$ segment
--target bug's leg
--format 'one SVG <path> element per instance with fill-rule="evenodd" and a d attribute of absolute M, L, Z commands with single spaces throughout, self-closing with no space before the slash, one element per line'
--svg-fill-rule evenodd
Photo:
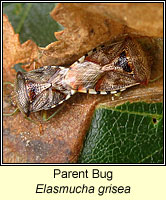
<path fill-rule="evenodd" d="M 40 51 L 42 52 L 39 52 L 38 58 L 34 59 L 33 62 L 33 66 L 34 70 L 41 66 L 41 64 L 37 61 L 42 57 L 43 53 L 43 50 Z"/>
<path fill-rule="evenodd" d="M 19 110 L 18 106 L 12 113 L 3 113 L 3 116 L 12 116 L 18 112 Z M 3 85 L 9 85 L 13 87 L 14 87 L 14 84 L 10 82 L 3 82 Z M 7 96 L 9 95 L 4 95 Z M 11 100 L 11 97 L 10 98 Z"/>
<path fill-rule="evenodd" d="M 42 136 L 44 132 L 43 133 L 43 128 L 41 123 L 39 121 L 39 123 L 31 119 L 30 117 L 24 116 L 25 119 L 33 123 L 39 127 L 39 131 Z"/>
<path fill-rule="evenodd" d="M 24 116 L 24 118 L 33 123 L 37 125 L 38 125 L 38 123 L 30 118 L 31 117 Z"/>
<path fill-rule="evenodd" d="M 37 69 L 42 66 L 41 65 L 38 61 L 40 58 L 41 56 L 42 58 L 41 52 L 38 57 L 39 58 L 34 58 L 32 61 L 25 65 L 23 66 L 26 68 L 30 68 L 32 65 L 33 69 L 33 70 Z"/>
<path fill-rule="evenodd" d="M 163 75 L 161 75 L 151 80 L 148 81 L 151 83 L 152 83 L 160 79 Z"/>
<path fill-rule="evenodd" d="M 14 86 L 14 84 L 10 82 L 5 82 L 2 84 L 7 85 L 8 85 L 8 84 L 12 86 L 13 88 Z"/>
<path fill-rule="evenodd" d="M 120 97 L 121 93 L 121 91 L 120 91 L 116 93 L 115 92 L 114 96 Z"/>
<path fill-rule="evenodd" d="M 33 68 L 34 70 L 38 68 L 38 66 L 40 66 L 39 62 L 35 59 L 34 58 L 33 64 Z"/>
<path fill-rule="evenodd" d="M 60 106 L 52 115 L 47 118 L 47 111 L 44 110 L 43 113 L 43 120 L 44 122 L 48 121 L 56 115 L 64 106 L 64 104 Z"/>
<path fill-rule="evenodd" d="M 19 110 L 19 108 L 17 108 L 11 113 L 3 113 L 3 116 L 12 116 L 18 112 Z"/>

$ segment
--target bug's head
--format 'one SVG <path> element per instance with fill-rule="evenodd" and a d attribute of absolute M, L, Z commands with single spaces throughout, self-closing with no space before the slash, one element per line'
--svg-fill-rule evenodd
<path fill-rule="evenodd" d="M 148 61 L 146 53 L 144 52 L 138 42 L 134 39 L 130 37 L 126 37 L 114 61 L 115 71 L 120 71 L 125 74 L 127 75 L 136 82 L 140 84 L 147 84 L 150 78 L 151 69 L 149 64 Z"/>

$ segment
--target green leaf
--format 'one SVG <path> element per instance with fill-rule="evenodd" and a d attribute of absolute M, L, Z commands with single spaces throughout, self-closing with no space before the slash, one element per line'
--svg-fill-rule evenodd
<path fill-rule="evenodd" d="M 109 108 L 99 107 L 95 112 L 90 129 L 87 135 L 83 149 L 79 159 L 79 163 L 163 163 L 163 107 L 162 103 L 153 103 L 149 104 L 144 102 L 130 103 L 128 102 L 124 104 L 116 107 Z"/>
<path fill-rule="evenodd" d="M 56 41 L 56 39 L 54 35 L 54 31 L 55 32 L 63 30 L 63 26 L 62 26 L 52 19 L 50 15 L 49 14 L 56 5 L 55 3 L 3 3 L 3 13 L 7 15 L 16 33 L 19 33 L 21 43 L 22 43 L 30 39 L 34 41 L 38 46 L 42 46 L 42 47 L 46 46 L 52 42 Z"/>

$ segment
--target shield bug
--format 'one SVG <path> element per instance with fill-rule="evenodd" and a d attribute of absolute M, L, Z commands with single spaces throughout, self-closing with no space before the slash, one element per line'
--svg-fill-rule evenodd
<path fill-rule="evenodd" d="M 148 63 L 147 57 L 145 53 L 142 49 L 138 42 L 133 37 L 127 36 L 120 39 L 120 40 L 108 42 L 94 49 L 81 58 L 71 66 L 66 74 L 65 79 L 66 84 L 76 91 L 85 93 L 96 94 L 114 94 L 120 91 L 122 91 L 132 86 L 140 84 L 147 84 L 149 80 L 150 76 L 150 67 Z"/>
<path fill-rule="evenodd" d="M 41 110 L 47 110 L 53 108 L 69 98 L 74 92 L 69 89 L 68 87 L 64 87 L 63 81 L 66 74 L 68 70 L 68 68 L 61 67 L 57 66 L 45 66 L 38 69 L 30 71 L 31 72 L 18 72 L 16 77 L 15 86 L 16 100 L 18 108 L 27 116 L 29 116 L 30 112 L 35 112 Z"/>

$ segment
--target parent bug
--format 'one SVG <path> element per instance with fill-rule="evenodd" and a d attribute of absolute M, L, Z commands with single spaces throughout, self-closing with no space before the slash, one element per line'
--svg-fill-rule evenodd
<path fill-rule="evenodd" d="M 115 94 L 135 85 L 148 83 L 150 76 L 150 67 L 148 64 L 147 58 L 141 47 L 134 38 L 127 36 L 116 40 L 108 42 L 94 49 L 86 54 L 68 68 L 57 66 L 45 66 L 29 72 L 18 72 L 16 77 L 15 86 L 16 100 L 19 109 L 28 117 L 31 112 L 35 112 L 41 110 L 47 110 L 55 107 L 68 99 L 77 92 L 80 92 L 92 94 Z"/>
<path fill-rule="evenodd" d="M 47 110 L 56 106 L 60 104 L 65 100 L 66 100 L 73 94 L 72 91 L 63 85 L 63 81 L 64 77 L 68 70 L 67 68 L 56 66 L 45 66 L 38 69 L 28 72 L 23 72 L 25 73 L 18 72 L 16 77 L 15 86 L 16 99 L 18 107 L 26 116 L 29 116 L 30 112 L 35 112 L 41 110 Z"/>
<path fill-rule="evenodd" d="M 83 92 L 93 94 L 108 94 L 112 93 L 113 94 L 126 89 L 132 86 L 140 84 L 147 84 L 149 80 L 150 76 L 150 67 L 148 63 L 147 57 L 141 47 L 134 38 L 128 36 L 123 38 L 119 41 L 109 42 L 94 49 L 84 56 L 80 58 L 77 62 L 70 66 L 69 70 L 65 77 L 67 84 L 71 86 L 71 88 L 76 90 L 79 92 Z"/>

